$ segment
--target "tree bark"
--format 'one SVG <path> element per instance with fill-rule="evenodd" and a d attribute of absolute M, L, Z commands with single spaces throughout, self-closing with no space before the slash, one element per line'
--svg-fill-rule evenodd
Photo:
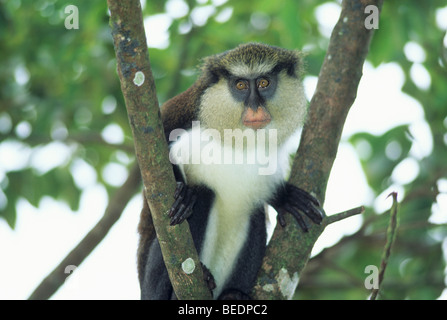
<path fill-rule="evenodd" d="M 211 295 L 204 281 L 200 262 L 186 221 L 180 225 L 169 227 L 169 217 L 166 215 L 173 203 L 173 197 L 176 184 L 172 168 L 168 155 L 168 146 L 165 138 L 160 114 L 155 85 L 151 70 L 144 29 L 141 8 L 139 0 L 128 0 L 124 1 L 108 0 L 108 4 L 111 14 L 110 22 L 117 60 L 118 72 L 134 139 L 136 156 L 140 167 L 147 201 L 152 214 L 153 221 L 164 259 L 174 291 L 179 299 L 210 299 Z M 183 262 L 188 262 L 189 269 L 182 268 Z"/>
<path fill-rule="evenodd" d="M 380 9 L 384 0 L 345 0 L 342 4 L 342 11 L 339 19 L 332 33 L 328 50 L 321 69 L 316 90 L 310 104 L 308 117 L 304 126 L 299 147 L 292 168 L 289 182 L 313 194 L 323 203 L 328 179 L 337 151 L 343 127 L 350 108 L 356 97 L 358 85 L 362 74 L 362 67 L 368 52 L 373 32 L 365 27 L 365 8 L 369 5 L 373 5 Z M 297 226 L 290 214 L 286 218 L 287 227 L 277 226 L 268 247 L 252 296 L 258 299 L 291 299 L 298 284 L 300 274 L 307 262 L 314 244 L 329 222 L 326 217 L 320 226 L 314 225 L 307 219 L 309 227 L 309 233 L 303 233 Z"/>

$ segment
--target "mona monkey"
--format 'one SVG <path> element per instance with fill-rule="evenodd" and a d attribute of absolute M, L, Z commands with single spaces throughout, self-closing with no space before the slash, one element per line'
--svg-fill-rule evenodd
<path fill-rule="evenodd" d="M 256 157 L 257 151 L 262 147 L 275 151 L 276 170 L 269 174 L 260 174 L 261 161 L 234 163 L 196 163 L 192 160 L 193 152 L 185 152 L 182 157 L 173 167 L 178 186 L 174 197 L 175 201 L 170 211 L 171 225 L 178 224 L 187 219 L 195 245 L 202 263 L 211 274 L 214 281 L 212 291 L 214 299 L 247 299 L 253 286 L 265 252 L 266 244 L 266 203 L 276 209 L 278 222 L 284 227 L 284 214 L 288 212 L 293 215 L 301 228 L 306 232 L 309 228 L 302 215 L 306 215 L 313 223 L 320 224 L 324 215 L 319 201 L 305 191 L 285 182 L 285 177 L 289 167 L 289 152 L 285 146 L 287 141 L 304 122 L 307 107 L 301 79 L 302 59 L 299 52 L 257 43 L 248 43 L 222 53 L 205 58 L 200 76 L 189 89 L 167 101 L 160 109 L 166 137 L 170 141 L 171 161 L 175 160 L 180 151 L 191 148 L 190 138 L 194 135 L 194 121 L 199 121 L 201 135 L 213 128 L 214 135 L 226 138 L 235 132 L 242 132 L 255 138 L 255 145 L 236 143 L 230 136 L 229 143 L 223 143 L 221 139 L 211 139 L 207 146 L 218 155 L 230 150 L 237 156 Z M 175 299 L 157 238 L 150 234 L 151 216 L 145 199 L 139 226 L 140 240 L 138 254 L 138 268 L 142 299 Z M 257 135 L 262 129 L 276 134 L 261 140 Z M 174 129 L 182 129 L 175 140 L 170 136 Z M 204 150 L 199 140 L 198 152 Z"/>

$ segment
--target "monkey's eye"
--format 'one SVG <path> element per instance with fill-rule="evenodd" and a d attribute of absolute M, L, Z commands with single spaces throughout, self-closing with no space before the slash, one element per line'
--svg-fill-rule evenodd
<path fill-rule="evenodd" d="M 267 79 L 263 78 L 259 80 L 258 83 L 258 88 L 264 88 L 268 87 L 270 83 L 269 82 Z"/>
<path fill-rule="evenodd" d="M 236 83 L 236 89 L 240 90 L 244 90 L 248 89 L 248 84 L 247 82 L 242 80 L 238 80 Z"/>

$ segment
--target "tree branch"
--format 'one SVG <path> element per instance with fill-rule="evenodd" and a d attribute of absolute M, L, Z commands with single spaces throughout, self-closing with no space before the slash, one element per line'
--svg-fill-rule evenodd
<path fill-rule="evenodd" d="M 153 76 L 151 71 L 141 9 L 139 0 L 128 0 L 124 1 L 108 0 L 108 4 L 111 14 L 110 22 L 117 60 L 118 72 L 130 122 L 133 134 L 136 154 L 141 170 L 146 197 L 152 214 L 153 221 L 164 259 L 174 291 L 179 299 L 205 299 L 212 298 L 203 278 L 203 273 L 187 222 L 173 227 L 169 226 L 169 219 L 167 213 L 172 205 L 174 192 L 176 185 L 172 168 L 168 155 L 168 147 L 164 134 Z M 193 262 L 193 267 L 188 270 L 182 270 L 182 263 L 186 261 Z"/>
<path fill-rule="evenodd" d="M 335 214 L 328 216 L 324 220 L 325 226 L 345 219 L 353 216 L 356 215 L 363 213 L 365 209 L 364 206 L 360 206 L 352 209 Z"/>
<path fill-rule="evenodd" d="M 370 42 L 373 32 L 365 28 L 365 8 L 369 5 L 374 5 L 380 9 L 384 0 L 344 0 L 342 6 L 342 11 L 339 19 L 332 33 L 328 50 L 321 69 L 316 91 L 311 101 L 307 120 L 304 127 L 299 147 L 293 165 L 289 182 L 314 194 L 323 202 L 330 172 L 335 159 L 344 123 L 350 108 L 355 99 L 364 61 L 368 52 Z M 299 275 L 307 262 L 314 244 L 327 224 L 324 220 L 321 226 L 310 225 L 309 232 L 305 234 L 296 227 L 296 223 L 289 214 L 286 218 L 287 227 L 277 226 L 270 242 L 252 295 L 259 299 L 291 299 L 298 284 Z"/>

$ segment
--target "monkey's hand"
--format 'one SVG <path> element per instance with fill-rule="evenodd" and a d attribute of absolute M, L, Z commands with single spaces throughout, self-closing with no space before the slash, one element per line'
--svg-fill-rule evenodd
<path fill-rule="evenodd" d="M 169 212 L 169 217 L 171 218 L 170 223 L 171 226 L 182 223 L 186 219 L 191 215 L 195 203 L 197 199 L 197 197 L 194 193 L 185 183 L 181 182 L 177 182 L 177 187 L 175 191 L 174 196 L 175 201 L 171 208 Z"/>
<path fill-rule="evenodd" d="M 304 232 L 308 232 L 308 226 L 302 216 L 303 212 L 308 217 L 316 224 L 320 225 L 325 214 L 321 206 L 320 202 L 314 197 L 307 192 L 291 184 L 286 183 L 285 187 L 281 191 L 274 201 L 270 205 L 278 212 L 277 220 L 282 227 L 285 227 L 286 223 L 284 217 L 287 212 L 293 215 L 301 228 Z"/>

